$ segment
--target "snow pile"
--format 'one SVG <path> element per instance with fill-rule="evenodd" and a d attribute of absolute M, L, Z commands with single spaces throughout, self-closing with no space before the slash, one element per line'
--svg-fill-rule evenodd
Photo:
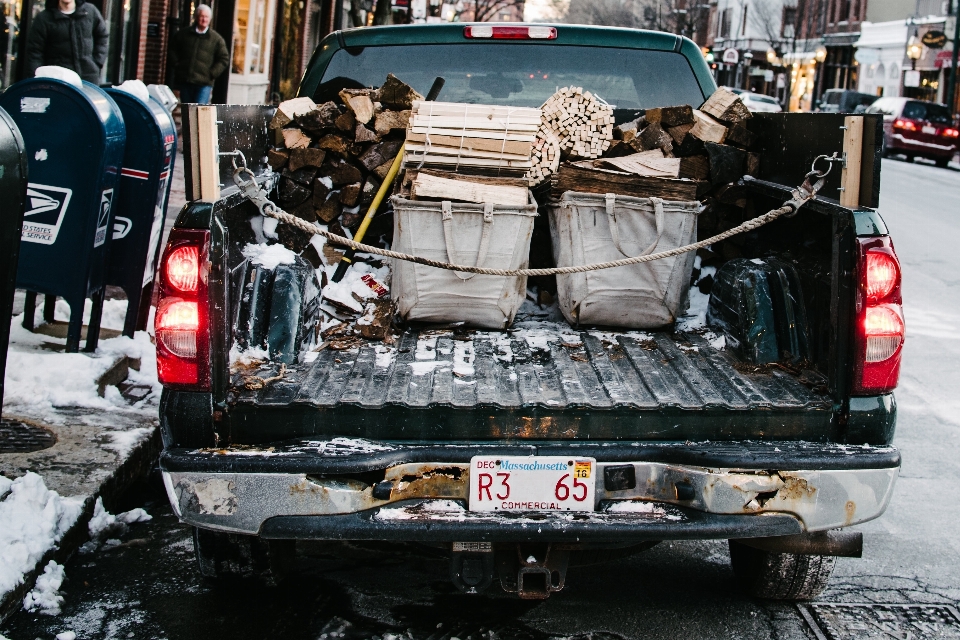
<path fill-rule="evenodd" d="M 82 89 L 82 80 L 78 73 L 71 69 L 54 65 L 39 66 L 35 72 L 35 77 L 40 78 L 50 78 L 59 80 L 67 83 L 79 89 Z"/>
<path fill-rule="evenodd" d="M 76 640 L 77 636 L 76 632 L 70 631 L 67 631 L 59 633 L 55 636 L 55 640 Z"/>
<path fill-rule="evenodd" d="M 60 611 L 60 606 L 63 602 L 64 598 L 58 593 L 65 577 L 64 567 L 51 559 L 44 569 L 44 573 L 38 577 L 34 589 L 24 598 L 23 605 L 24 609 L 31 612 L 39 610 L 40 613 L 47 615 L 58 615 Z"/>
<path fill-rule="evenodd" d="M 145 104 L 149 104 L 150 95 L 147 87 L 140 79 L 133 79 L 131 80 L 127 80 L 119 85 L 112 87 L 115 89 L 136 97 Z"/>
<path fill-rule="evenodd" d="M 73 498 L 63 498 L 53 491 L 47 489 L 41 476 L 30 472 L 14 481 L 0 476 L 0 496 L 7 495 L 0 504 L 0 594 L 7 593 L 23 582 L 25 573 L 31 571 L 46 553 L 58 543 L 66 532 L 76 521 L 82 510 L 82 500 Z"/>
<path fill-rule="evenodd" d="M 23 314 L 12 318 L 4 390 L 4 409 L 15 415 L 36 419 L 49 424 L 62 424 L 64 419 L 56 408 L 86 408 L 107 411 L 132 409 L 146 415 L 155 416 L 161 390 L 156 373 L 156 351 L 150 335 L 138 331 L 133 338 L 123 337 L 100 339 L 96 353 L 62 353 L 67 340 L 28 331 L 21 326 Z M 114 386 L 106 387 L 104 398 L 98 395 L 97 380 L 123 356 L 141 360 L 140 371 L 130 370 L 127 380 L 131 383 L 151 387 L 151 393 L 131 406 Z M 126 300 L 107 300 L 104 305 L 102 324 L 103 328 L 122 329 L 127 305 Z M 69 305 L 58 299 L 55 309 L 55 320 L 69 320 Z M 85 321 L 89 320 L 90 304 L 88 299 L 85 309 Z"/>
<path fill-rule="evenodd" d="M 262 244 L 247 244 L 242 250 L 242 254 L 249 259 L 252 264 L 260 265 L 269 270 L 273 270 L 281 264 L 294 264 L 297 255 L 281 244 L 274 244 L 270 245 Z"/>
<path fill-rule="evenodd" d="M 81 552 L 88 553 L 96 550 L 102 540 L 106 538 L 106 544 L 110 545 L 114 538 L 121 536 L 127 532 L 131 524 L 150 521 L 152 517 L 143 508 L 138 508 L 116 515 L 110 514 L 103 506 L 102 499 L 98 497 L 95 506 L 93 516 L 88 524 L 88 529 L 91 539 L 90 541 L 81 546 Z"/>
<path fill-rule="evenodd" d="M 707 313 L 710 294 L 701 292 L 699 285 L 708 278 L 714 279 L 717 267 L 711 266 L 701 267 L 701 256 L 696 256 L 694 263 L 694 269 L 699 271 L 699 276 L 689 289 L 689 299 L 687 313 L 677 321 L 677 329 L 681 331 L 690 331 L 702 329 L 707 326 Z"/>
<path fill-rule="evenodd" d="M 317 270 L 317 277 L 321 282 L 325 272 L 328 283 L 322 290 L 323 299 L 334 303 L 343 309 L 349 309 L 357 314 L 364 314 L 364 306 L 361 302 L 380 299 L 377 293 L 363 280 L 363 276 L 368 275 L 385 287 L 389 287 L 390 275 L 390 268 L 385 265 L 378 268 L 364 262 L 357 261 L 353 263 L 342 280 L 338 283 L 331 281 L 337 265 L 328 265 Z"/>

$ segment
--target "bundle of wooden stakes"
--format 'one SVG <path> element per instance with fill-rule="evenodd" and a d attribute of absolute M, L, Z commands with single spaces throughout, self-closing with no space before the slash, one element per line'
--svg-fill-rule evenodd
<path fill-rule="evenodd" d="M 531 108 L 458 103 L 418 101 L 413 103 L 412 114 L 407 131 L 404 163 L 407 168 L 419 169 L 423 168 L 446 169 L 461 174 L 513 177 L 522 177 L 532 166 L 530 158 L 536 132 L 540 125 L 541 113 L 539 109 Z"/>
<path fill-rule="evenodd" d="M 542 106 L 542 119 L 533 151 L 533 166 L 527 176 L 531 186 L 538 185 L 558 170 L 561 160 L 578 160 L 598 158 L 608 149 L 613 138 L 614 115 L 612 107 L 581 87 L 564 87 L 551 96 Z"/>

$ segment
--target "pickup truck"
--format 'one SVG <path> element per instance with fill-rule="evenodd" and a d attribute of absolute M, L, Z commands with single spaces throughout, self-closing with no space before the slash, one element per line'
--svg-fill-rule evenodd
<path fill-rule="evenodd" d="M 563 588 L 568 566 L 640 552 L 663 540 L 727 539 L 734 572 L 748 592 L 759 597 L 808 600 L 824 590 L 838 556 L 860 556 L 863 536 L 845 528 L 879 517 L 890 500 L 901 461 L 893 440 L 896 412 L 895 396 L 904 336 L 899 263 L 878 207 L 882 127 L 878 116 L 864 116 L 860 195 L 855 206 L 839 205 L 840 168 L 828 175 L 824 188 L 795 215 L 754 230 L 711 258 L 714 269 L 733 259 L 791 265 L 800 286 L 793 288 L 808 346 L 802 359 L 754 365 L 714 326 L 687 322 L 641 333 L 522 319 L 503 332 L 422 326 L 402 326 L 393 344 L 361 340 L 340 349 L 304 347 L 289 363 L 262 361 L 253 385 L 243 367 L 240 324 L 312 333 L 316 326 L 316 290 L 289 288 L 299 266 L 263 276 L 243 253 L 259 211 L 232 186 L 214 198 L 190 200 L 179 215 L 160 264 L 156 329 L 164 448 L 159 466 L 176 516 L 192 527 L 200 572 L 211 579 L 250 576 L 276 580 L 295 563 L 296 540 L 415 541 L 450 553 L 450 577 L 462 592 L 479 593 L 493 582 L 523 598 L 544 598 Z M 446 78 L 442 100 L 537 106 L 560 86 L 583 86 L 613 103 L 618 124 L 652 107 L 701 103 L 717 89 L 703 56 L 693 41 L 666 33 L 565 25 L 488 25 L 470 31 L 454 24 L 360 29 L 333 33 L 319 44 L 298 91 L 321 105 L 346 88 L 377 86 L 389 71 L 424 94 L 437 76 Z M 842 150 L 843 114 L 756 114 L 749 122 L 762 147 L 760 173 L 735 184 L 740 209 L 758 215 L 787 201 L 817 156 Z M 265 165 L 269 106 L 219 107 L 222 184 L 230 185 L 232 150 L 242 143 L 247 165 L 266 189 L 278 180 Z M 529 471 L 574 468 L 545 489 L 558 497 L 592 495 L 589 506 L 571 511 L 506 499 L 519 481 L 531 484 L 524 495 L 540 495 Z M 294 306 L 293 322 L 262 301 L 270 290 Z M 472 491 L 503 498 L 502 509 L 477 509 Z M 550 236 L 535 231 L 531 253 L 540 252 Z M 692 301 L 708 268 L 698 259 Z M 453 373 L 465 353 L 471 366 Z"/>

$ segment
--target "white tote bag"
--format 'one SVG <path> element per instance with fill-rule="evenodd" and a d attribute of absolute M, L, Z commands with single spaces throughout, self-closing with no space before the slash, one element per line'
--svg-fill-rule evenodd
<path fill-rule="evenodd" d="M 577 266 L 619 260 L 668 250 L 695 242 L 700 203 L 614 195 L 565 192 L 558 203 L 551 204 L 549 211 L 553 250 L 557 266 Z M 679 313 L 684 311 L 695 252 L 689 252 L 674 257 L 623 267 L 557 276 L 558 297 L 562 313 L 572 325 L 603 325 L 641 329 L 662 327 L 675 321 Z"/>
<path fill-rule="evenodd" d="M 519 207 L 488 204 L 417 201 L 394 197 L 394 251 L 455 264 L 501 269 L 519 269 L 527 266 L 534 219 L 537 214 L 536 203 Z M 394 259 L 392 266 L 391 292 L 399 314 L 404 320 L 438 323 L 460 323 L 477 328 L 502 329 L 510 325 L 525 296 L 526 277 L 506 277 L 462 273 Z"/>

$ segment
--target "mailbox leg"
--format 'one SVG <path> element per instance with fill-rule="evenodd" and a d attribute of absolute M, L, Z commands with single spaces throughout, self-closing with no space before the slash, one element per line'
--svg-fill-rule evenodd
<path fill-rule="evenodd" d="M 93 295 L 90 319 L 88 325 L 86 344 L 84 352 L 94 352 L 97 348 L 99 337 L 105 290 L 101 289 Z"/>
<path fill-rule="evenodd" d="M 131 291 L 124 290 L 127 296 L 128 305 L 126 311 L 122 335 L 127 336 L 132 338 L 138 327 L 142 292 L 138 288 Z"/>
<path fill-rule="evenodd" d="M 75 353 L 79 351 L 79 346 L 82 332 L 83 322 L 83 311 L 85 299 L 81 297 L 79 298 L 67 299 L 70 309 L 70 318 L 68 326 L 66 346 L 66 353 Z"/>
<path fill-rule="evenodd" d="M 23 328 L 29 331 L 33 331 L 34 327 L 34 319 L 36 304 L 37 292 L 26 291 L 24 305 L 24 317 L 22 323 Z"/>
<path fill-rule="evenodd" d="M 134 330 L 146 331 L 148 323 L 150 309 L 152 302 L 154 284 L 152 280 L 142 289 L 139 305 L 139 309 L 136 324 Z"/>
<path fill-rule="evenodd" d="M 44 322 L 49 324 L 54 322 L 55 318 L 55 314 L 56 296 L 47 294 L 44 299 L 44 303 L 43 316 Z"/>

